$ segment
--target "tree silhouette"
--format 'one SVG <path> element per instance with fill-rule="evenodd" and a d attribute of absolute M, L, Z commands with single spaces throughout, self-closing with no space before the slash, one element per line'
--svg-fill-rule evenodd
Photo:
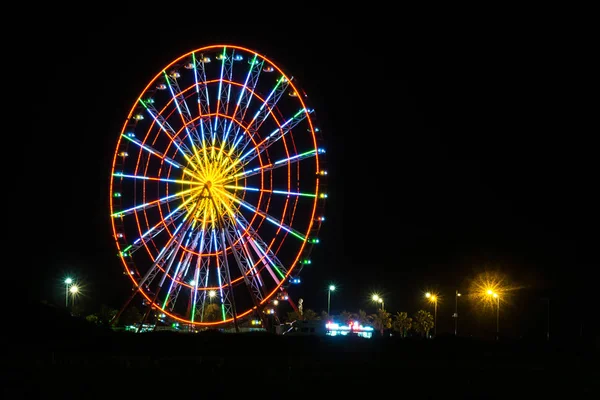
<path fill-rule="evenodd" d="M 353 316 L 354 320 L 358 321 L 361 325 L 367 325 L 369 321 L 369 320 L 368 316 L 365 310 L 359 309 L 358 313 L 354 314 Z"/>
<path fill-rule="evenodd" d="M 287 313 L 287 322 L 292 322 L 296 320 L 302 320 L 302 316 L 297 312 L 295 311 L 291 311 Z"/>
<path fill-rule="evenodd" d="M 314 310 L 310 309 L 306 309 L 303 313 L 304 320 L 319 320 L 320 318 L 319 316 Z"/>
<path fill-rule="evenodd" d="M 382 309 L 378 309 L 376 314 L 371 314 L 370 318 L 373 323 L 375 329 L 379 330 L 382 335 L 383 335 L 385 329 L 391 328 L 391 314 L 386 311 Z"/>
<path fill-rule="evenodd" d="M 413 325 L 416 332 L 419 333 L 425 337 L 429 337 L 429 332 L 434 326 L 434 319 L 431 313 L 427 311 L 423 310 L 419 310 L 414 317 L 414 321 Z"/>
<path fill-rule="evenodd" d="M 406 312 L 398 312 L 393 318 L 393 322 L 392 326 L 393 330 L 400 333 L 401 337 L 405 338 L 407 333 L 412 327 L 412 318 L 408 316 Z"/>
<path fill-rule="evenodd" d="M 100 310 L 97 314 L 99 320 L 98 322 L 99 324 L 107 327 L 119 311 L 110 307 L 105 304 L 100 305 Z"/>
<path fill-rule="evenodd" d="M 204 305 L 204 311 L 201 306 L 196 309 L 196 314 L 195 319 L 207 322 L 214 322 L 220 319 L 221 315 L 221 309 L 219 305 L 214 303 L 210 303 Z"/>
<path fill-rule="evenodd" d="M 344 310 L 340 313 L 339 318 L 341 323 L 344 324 L 348 324 L 352 319 L 352 313 L 349 312 L 345 310 Z"/>
<path fill-rule="evenodd" d="M 142 322 L 143 315 L 138 309 L 138 308 L 134 306 L 130 306 L 124 310 L 119 319 L 119 325 L 131 325 L 138 324 Z"/>

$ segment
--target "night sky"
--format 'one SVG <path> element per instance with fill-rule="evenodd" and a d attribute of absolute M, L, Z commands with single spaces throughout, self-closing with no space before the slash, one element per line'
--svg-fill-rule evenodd
<path fill-rule="evenodd" d="M 113 152 L 123 119 L 145 85 L 162 67 L 181 54 L 206 45 L 226 42 L 247 46 L 271 58 L 298 79 L 308 94 L 326 141 L 329 176 L 327 218 L 311 266 L 303 269 L 303 285 L 291 294 L 305 299 L 305 308 L 326 309 L 328 283 L 333 282 L 339 287 L 332 300 L 332 311 L 364 309 L 374 311 L 368 295 L 375 290 L 384 295 L 388 310 L 413 312 L 426 306 L 421 297 L 425 289 L 437 290 L 447 300 L 439 306 L 439 330 L 451 331 L 454 290 L 466 290 L 466 282 L 486 267 L 501 270 L 522 287 L 508 308 L 505 325 L 513 324 L 518 335 L 522 321 L 539 318 L 539 299 L 549 295 L 553 300 L 553 316 L 571 319 L 565 332 L 580 324 L 581 316 L 591 312 L 598 237 L 597 157 L 592 144 L 593 132 L 580 121 L 589 110 L 572 91 L 581 85 L 582 76 L 572 72 L 576 52 L 557 35 L 542 35 L 523 27 L 490 32 L 483 27 L 404 30 L 401 23 L 370 28 L 359 20 L 332 20 L 310 13 L 298 21 L 281 18 L 273 22 L 219 24 L 217 15 L 201 24 L 190 18 L 191 11 L 137 13 L 131 10 L 97 10 L 91 20 L 77 19 L 53 9 L 54 18 L 33 24 L 31 43 L 18 44 L 22 73 L 33 79 L 24 92 L 31 105 L 20 123 L 20 147 L 29 152 L 36 172 L 23 172 L 35 181 L 26 185 L 35 195 L 22 197 L 22 206 L 30 209 L 28 228 L 16 228 L 35 247 L 19 256 L 32 281 L 30 298 L 61 302 L 62 280 L 67 273 L 86 281 L 89 304 L 108 303 L 118 308 L 130 292 L 130 284 L 122 272 L 110 231 L 108 183 Z M 184 22 L 174 28 L 166 22 L 178 18 Z"/>

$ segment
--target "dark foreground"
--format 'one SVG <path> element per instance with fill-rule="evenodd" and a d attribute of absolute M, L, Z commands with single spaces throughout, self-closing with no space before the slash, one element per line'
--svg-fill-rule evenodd
<path fill-rule="evenodd" d="M 192 335 L 169 333 L 139 334 L 121 334 L 77 328 L 68 331 L 57 329 L 50 334 L 31 333 L 13 342 L 6 341 L 8 356 L 3 358 L 2 388 L 7 399 L 26 398 L 144 398 L 151 397 L 204 398 L 302 398 L 311 399 L 380 397 L 391 398 L 529 399 L 544 398 L 598 398 L 600 377 L 598 373 L 597 354 L 593 343 L 561 345 L 540 343 L 475 341 L 452 337 L 429 340 L 371 339 L 328 337 L 286 337 L 263 334 L 244 334 L 240 335 L 211 333 Z"/>

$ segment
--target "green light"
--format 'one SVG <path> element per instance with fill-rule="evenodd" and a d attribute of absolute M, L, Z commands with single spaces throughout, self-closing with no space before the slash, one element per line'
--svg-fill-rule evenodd
<path fill-rule="evenodd" d="M 279 274 L 282 279 L 285 279 L 285 275 L 278 269 L 278 267 L 273 264 L 272 264 L 275 269 L 275 271 Z"/>
<path fill-rule="evenodd" d="M 194 321 L 196 310 L 196 303 L 195 300 L 192 308 L 191 319 L 192 324 Z"/>

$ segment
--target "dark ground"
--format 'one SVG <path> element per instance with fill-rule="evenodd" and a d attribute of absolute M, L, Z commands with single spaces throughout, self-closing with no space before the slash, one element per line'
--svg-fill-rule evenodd
<path fill-rule="evenodd" d="M 520 399 L 555 398 L 581 399 L 598 398 L 598 343 L 585 343 L 493 342 L 450 337 L 426 340 L 295 337 L 261 334 L 230 334 L 210 333 L 191 336 L 168 332 L 137 335 L 98 329 L 73 319 L 58 309 L 42 309 L 38 320 L 42 329 L 5 342 L 9 357 L 4 359 L 2 386 L 6 399 L 27 398 L 94 398 L 184 397 L 204 398 L 208 396 L 258 398 L 313 398 L 381 396 L 400 398 Z"/>

